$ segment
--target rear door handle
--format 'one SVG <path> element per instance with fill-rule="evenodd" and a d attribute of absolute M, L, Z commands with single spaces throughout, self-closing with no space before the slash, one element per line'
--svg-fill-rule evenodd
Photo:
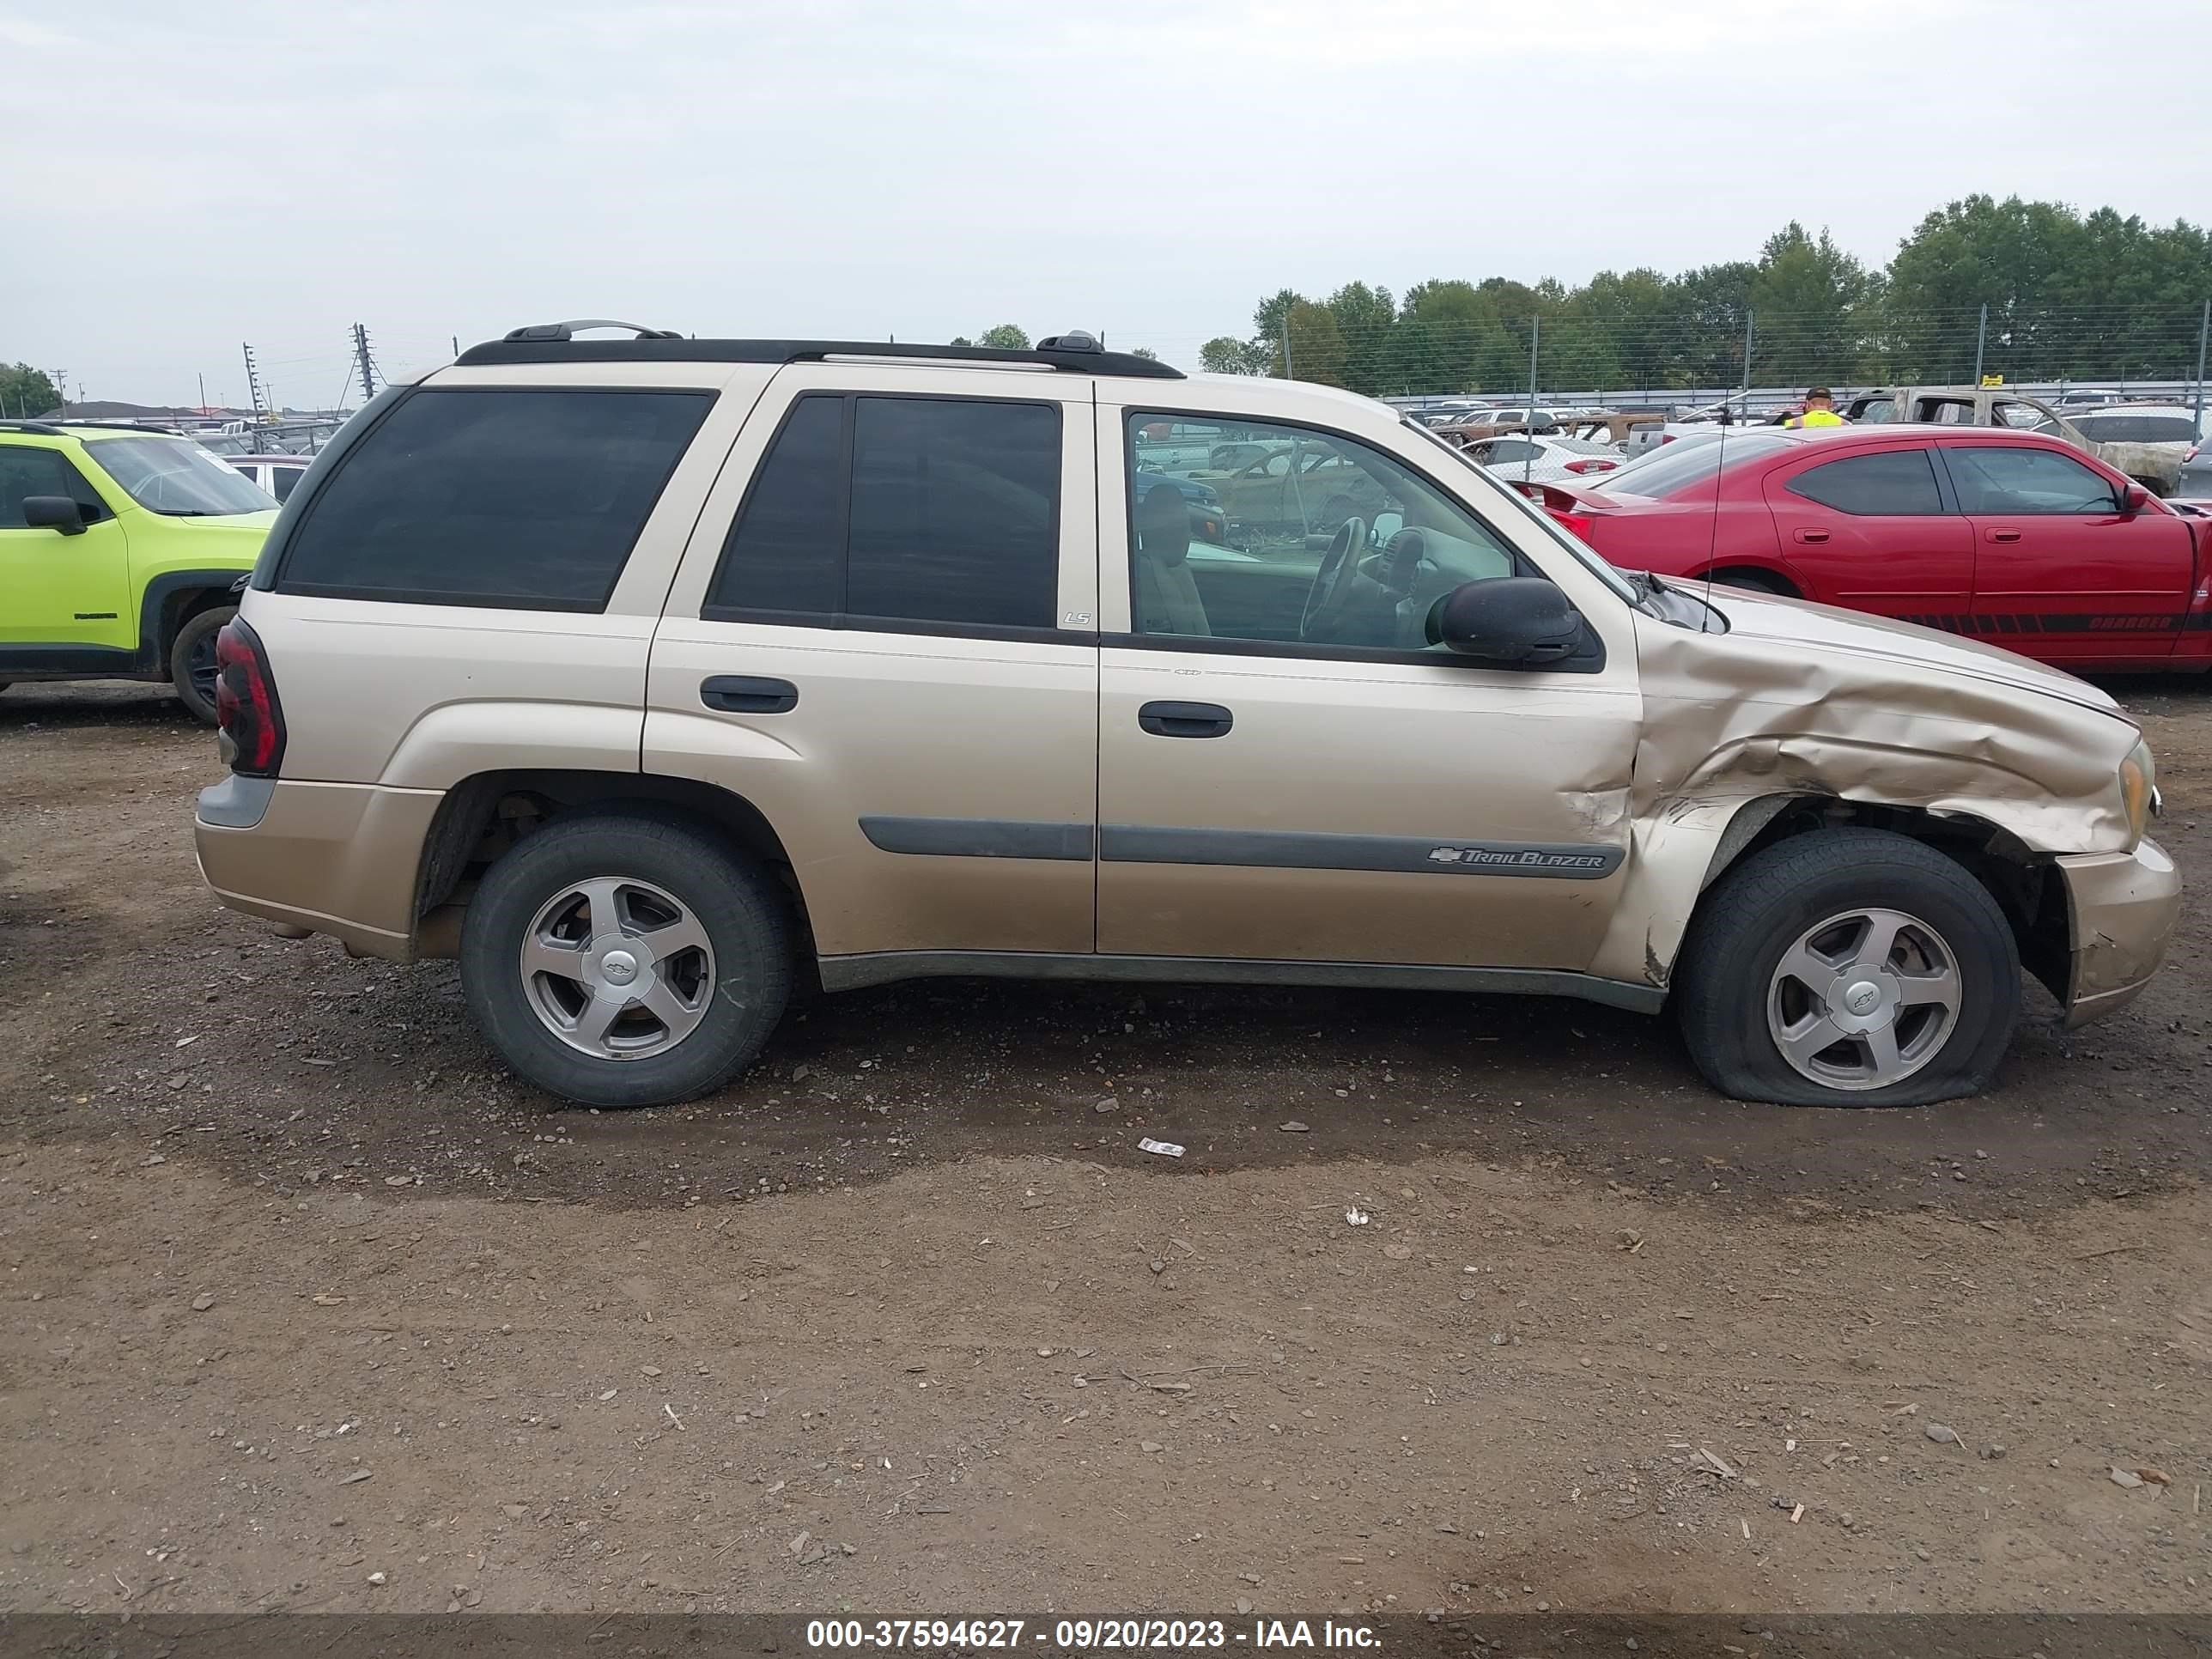
<path fill-rule="evenodd" d="M 1145 703 L 1139 709 L 1139 726 L 1148 733 L 1164 737 L 1203 738 L 1227 735 L 1233 725 L 1233 715 L 1228 708 L 1210 703 L 1159 701 Z"/>
<path fill-rule="evenodd" d="M 1992 543 L 2017 543 L 2022 539 L 2022 532 L 2015 528 L 1990 528 L 1986 532 L 1986 538 Z"/>
<path fill-rule="evenodd" d="M 1824 544 L 1830 540 L 1830 533 L 1827 530 L 1800 528 L 1793 532 L 1794 540 L 1802 544 Z"/>
<path fill-rule="evenodd" d="M 797 688 L 790 682 L 778 678 L 745 676 L 715 676 L 703 681 L 700 690 L 701 702 L 708 708 L 725 712 L 757 714 L 778 714 L 792 710 L 799 700 Z"/>

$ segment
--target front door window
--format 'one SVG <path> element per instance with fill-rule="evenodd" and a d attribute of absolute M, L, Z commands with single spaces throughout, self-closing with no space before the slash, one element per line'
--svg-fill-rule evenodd
<path fill-rule="evenodd" d="M 1155 437 L 1169 417 L 1134 412 L 1127 418 L 1133 633 L 1389 651 L 1429 651 L 1428 616 L 1436 601 L 1464 582 L 1516 574 L 1516 559 L 1504 543 L 1450 497 L 1395 458 L 1344 434 L 1268 423 L 1176 416 L 1174 448 Z M 1218 543 L 1195 533 L 1191 486 L 1202 484 L 1218 495 L 1226 532 Z M 1195 465 L 1192 433 L 1206 428 L 1205 465 Z"/>

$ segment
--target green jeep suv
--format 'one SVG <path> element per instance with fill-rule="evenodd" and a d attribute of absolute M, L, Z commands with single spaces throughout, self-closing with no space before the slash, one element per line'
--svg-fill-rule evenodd
<path fill-rule="evenodd" d="M 252 564 L 278 509 L 272 499 L 233 469 L 189 440 L 148 430 L 0 420 L 0 689 L 15 681 L 122 678 L 171 682 L 186 707 L 204 722 L 215 722 L 216 635 L 235 609 L 232 589 Z"/>

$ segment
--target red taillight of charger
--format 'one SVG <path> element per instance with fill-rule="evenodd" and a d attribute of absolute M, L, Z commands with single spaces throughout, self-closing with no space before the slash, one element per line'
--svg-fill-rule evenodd
<path fill-rule="evenodd" d="M 1613 470 L 1620 464 L 1613 460 L 1598 458 L 1589 458 L 1566 463 L 1565 467 L 1568 471 L 1577 474 L 1601 472 Z"/>
<path fill-rule="evenodd" d="M 1547 507 L 1546 512 L 1571 534 L 1588 544 L 1595 521 L 1592 516 L 1568 512 Z"/>
<path fill-rule="evenodd" d="M 218 632 L 216 646 L 217 672 L 216 702 L 218 726 L 226 743 L 228 762 L 234 772 L 259 777 L 276 777 L 285 746 L 284 725 L 266 654 L 256 634 L 242 617 L 235 617 Z"/>

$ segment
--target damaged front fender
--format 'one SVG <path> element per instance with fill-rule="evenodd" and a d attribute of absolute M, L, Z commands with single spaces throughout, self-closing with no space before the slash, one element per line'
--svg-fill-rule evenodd
<path fill-rule="evenodd" d="M 1801 800 L 1832 800 L 1904 809 L 1985 826 L 2030 857 L 2128 852 L 2133 841 L 2118 783 L 2119 763 L 2138 739 L 2138 731 L 2094 687 L 2007 653 L 1870 617 L 1782 600 L 1729 592 L 1723 601 L 1729 632 L 1703 634 L 1639 618 L 1638 636 L 1644 717 L 1630 803 L 1630 850 L 1622 901 L 1591 970 L 1604 976 L 1665 986 L 1698 896 L 1781 811 Z"/>

